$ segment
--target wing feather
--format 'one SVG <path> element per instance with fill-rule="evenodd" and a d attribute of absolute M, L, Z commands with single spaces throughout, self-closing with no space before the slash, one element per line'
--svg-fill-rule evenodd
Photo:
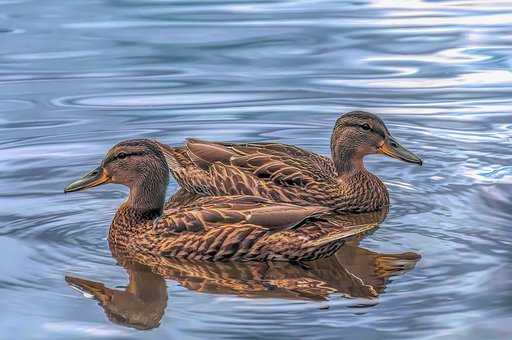
<path fill-rule="evenodd" d="M 244 172 L 252 175 L 261 180 L 273 182 L 281 186 L 297 186 L 301 187 L 313 182 L 321 182 L 332 181 L 336 174 L 331 160 L 327 158 L 304 150 L 294 146 L 279 144 L 264 143 L 244 144 L 234 144 L 203 141 L 194 139 L 186 141 L 186 148 L 193 162 L 202 169 L 211 169 L 212 164 L 219 163 L 233 166 Z"/>
<path fill-rule="evenodd" d="M 301 206 L 284 203 L 277 203 L 257 197 L 247 196 L 224 196 L 220 197 L 211 196 L 199 198 L 191 204 L 176 208 L 171 208 L 164 211 L 163 216 L 155 223 L 155 228 L 162 232 L 176 233 L 189 232 L 201 232 L 228 225 L 259 228 L 269 231 L 278 231 L 298 227 L 307 219 L 327 213 L 331 209 L 320 206 Z"/>

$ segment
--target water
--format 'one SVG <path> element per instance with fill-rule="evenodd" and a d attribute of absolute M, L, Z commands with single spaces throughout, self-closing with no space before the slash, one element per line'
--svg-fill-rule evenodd
<path fill-rule="evenodd" d="M 319 339 L 400 339 L 504 339 L 512 337 L 510 234 L 512 167 L 512 71 L 512 3 L 508 1 L 253 1 L 30 1 L 0 0 L 0 167 L 0 244 L 3 260 L 0 269 L 0 338 L 55 339 L 123 338 L 180 339 L 223 338 L 291 338 L 295 336 Z M 422 168 L 379 157 L 368 157 L 367 166 L 385 181 L 391 192 L 392 208 L 378 230 L 335 256 L 326 267 L 274 269 L 264 280 L 258 273 L 261 268 L 206 268 L 214 279 L 197 278 L 190 285 L 187 271 L 152 274 L 143 269 L 118 266 L 107 247 L 106 234 L 111 217 L 127 192 L 119 186 L 107 186 L 79 194 L 63 195 L 63 186 L 97 164 L 108 147 L 125 138 L 151 137 L 177 146 L 186 137 L 239 141 L 274 141 L 295 144 L 322 154 L 329 154 L 328 141 L 332 125 L 339 113 L 358 108 L 378 113 L 400 141 L 425 159 Z M 76 293 L 65 280 L 65 276 L 79 277 L 123 292 L 130 273 L 156 292 L 148 298 L 161 320 L 146 321 L 147 331 L 112 322 L 91 295 Z M 225 277 L 235 284 L 252 284 L 256 293 L 223 285 L 216 277 Z M 309 297 L 303 288 L 291 289 L 294 277 L 312 284 Z M 387 259 L 389 271 L 377 271 L 383 259 Z M 177 189 L 172 182 L 169 194 Z M 327 292 L 317 291 L 325 284 Z"/>

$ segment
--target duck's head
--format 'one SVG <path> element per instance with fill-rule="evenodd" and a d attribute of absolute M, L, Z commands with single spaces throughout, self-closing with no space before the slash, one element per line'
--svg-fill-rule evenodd
<path fill-rule="evenodd" d="M 422 160 L 413 153 L 405 148 L 392 136 L 382 120 L 374 114 L 362 111 L 354 111 L 343 114 L 338 120 L 335 125 L 331 140 L 332 157 L 335 162 L 339 172 L 345 171 L 349 168 L 361 166 L 363 157 L 370 154 L 381 154 L 407 162 L 422 165 Z"/>
<path fill-rule="evenodd" d="M 130 188 L 130 196 L 128 202 L 140 207 L 141 208 L 155 208 L 155 205 L 163 204 L 165 197 L 165 192 L 169 178 L 168 168 L 163 154 L 155 141 L 144 139 L 136 139 L 120 142 L 109 150 L 100 165 L 79 179 L 66 186 L 63 192 L 72 192 L 86 189 L 109 183 L 121 184 Z"/>

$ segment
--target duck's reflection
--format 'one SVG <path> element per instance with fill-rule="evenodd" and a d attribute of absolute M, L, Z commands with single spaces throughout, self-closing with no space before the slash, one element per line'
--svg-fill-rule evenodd
<path fill-rule="evenodd" d="M 165 279 L 173 280 L 185 288 L 203 293 L 233 295 L 252 298 L 268 298 L 314 300 L 326 300 L 333 294 L 341 294 L 347 297 L 373 299 L 383 292 L 390 277 L 413 268 L 421 256 L 415 253 L 387 254 L 376 253 L 358 246 L 359 240 L 354 239 L 349 241 L 331 257 L 302 264 L 295 264 L 284 262 L 207 262 L 183 260 L 140 254 L 124 254 L 119 249 L 111 248 L 112 254 L 127 271 L 129 278 L 128 286 L 123 290 L 108 288 L 102 283 L 69 276 L 65 279 L 70 285 L 94 297 L 103 308 L 108 318 L 115 323 L 140 329 L 150 329 L 158 326 L 166 307 L 168 298 Z M 379 223 L 385 217 L 386 211 L 379 213 L 352 215 L 346 215 L 340 218 L 347 223 Z M 169 201 L 168 205 L 187 204 L 194 201 L 188 194 L 178 193 Z"/>
<path fill-rule="evenodd" d="M 70 276 L 64 277 L 67 283 L 85 293 L 92 295 L 99 303 L 103 308 L 109 320 L 117 324 L 132 327 L 143 330 L 153 328 L 158 326 L 166 308 L 168 295 L 165 281 L 163 277 L 152 272 L 149 267 L 134 262 L 130 262 L 125 265 L 129 278 L 128 286 L 124 290 L 107 288 L 103 283 Z"/>
<path fill-rule="evenodd" d="M 69 284 L 93 296 L 103 308 L 108 318 L 115 323 L 140 329 L 149 329 L 158 326 L 167 304 L 167 291 L 164 279 L 170 279 L 188 289 L 204 293 L 234 295 L 253 298 L 271 298 L 309 300 L 325 300 L 332 294 L 341 294 L 347 297 L 374 299 L 384 290 L 390 277 L 413 268 L 420 257 L 414 253 L 390 254 L 380 254 L 360 247 L 355 244 L 347 244 L 334 255 L 328 258 L 310 262 L 303 266 L 284 262 L 254 263 L 224 262 L 226 263 L 188 261 L 163 258 L 152 258 L 153 266 L 145 265 L 129 259 L 118 258 L 120 264 L 127 270 L 129 278 L 128 286 L 123 290 L 108 288 L 102 283 L 69 276 L 65 278 Z"/>

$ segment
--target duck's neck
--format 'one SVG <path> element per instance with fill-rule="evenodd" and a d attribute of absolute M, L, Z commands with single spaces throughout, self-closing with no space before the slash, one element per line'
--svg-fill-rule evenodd
<path fill-rule="evenodd" d="M 350 143 L 339 143 L 331 147 L 332 157 L 338 176 L 347 176 L 355 173 L 362 172 L 367 172 L 363 162 L 363 155 L 359 154 L 356 148 L 350 146 L 349 147 Z"/>
<path fill-rule="evenodd" d="M 109 233 L 109 239 L 117 244 L 128 242 L 130 237 L 138 235 L 144 232 L 153 225 L 147 222 L 156 219 L 161 215 L 165 201 L 166 189 L 169 177 L 168 171 L 154 172 L 148 169 L 148 175 L 143 178 L 138 182 L 130 186 L 130 190 L 128 198 L 118 209 L 113 219 Z"/>
<path fill-rule="evenodd" d="M 156 213 L 161 214 L 165 201 L 166 189 L 168 181 L 164 178 L 156 178 L 148 176 L 141 181 L 133 185 L 130 189 L 129 195 L 124 204 L 125 207 L 142 213 Z"/>
<path fill-rule="evenodd" d="M 338 176 L 348 176 L 360 172 L 368 172 L 365 167 L 362 157 L 358 157 L 351 153 L 344 153 L 340 154 L 338 153 L 335 157 L 333 154 L 333 159 Z"/>
<path fill-rule="evenodd" d="M 338 177 L 338 186 L 332 194 L 338 198 L 339 209 L 344 211 L 365 212 L 374 211 L 380 209 L 385 206 L 389 205 L 389 195 L 386 187 L 380 179 L 365 168 L 362 155 L 358 154 L 354 148 L 340 146 L 332 149 L 332 156 Z"/>

